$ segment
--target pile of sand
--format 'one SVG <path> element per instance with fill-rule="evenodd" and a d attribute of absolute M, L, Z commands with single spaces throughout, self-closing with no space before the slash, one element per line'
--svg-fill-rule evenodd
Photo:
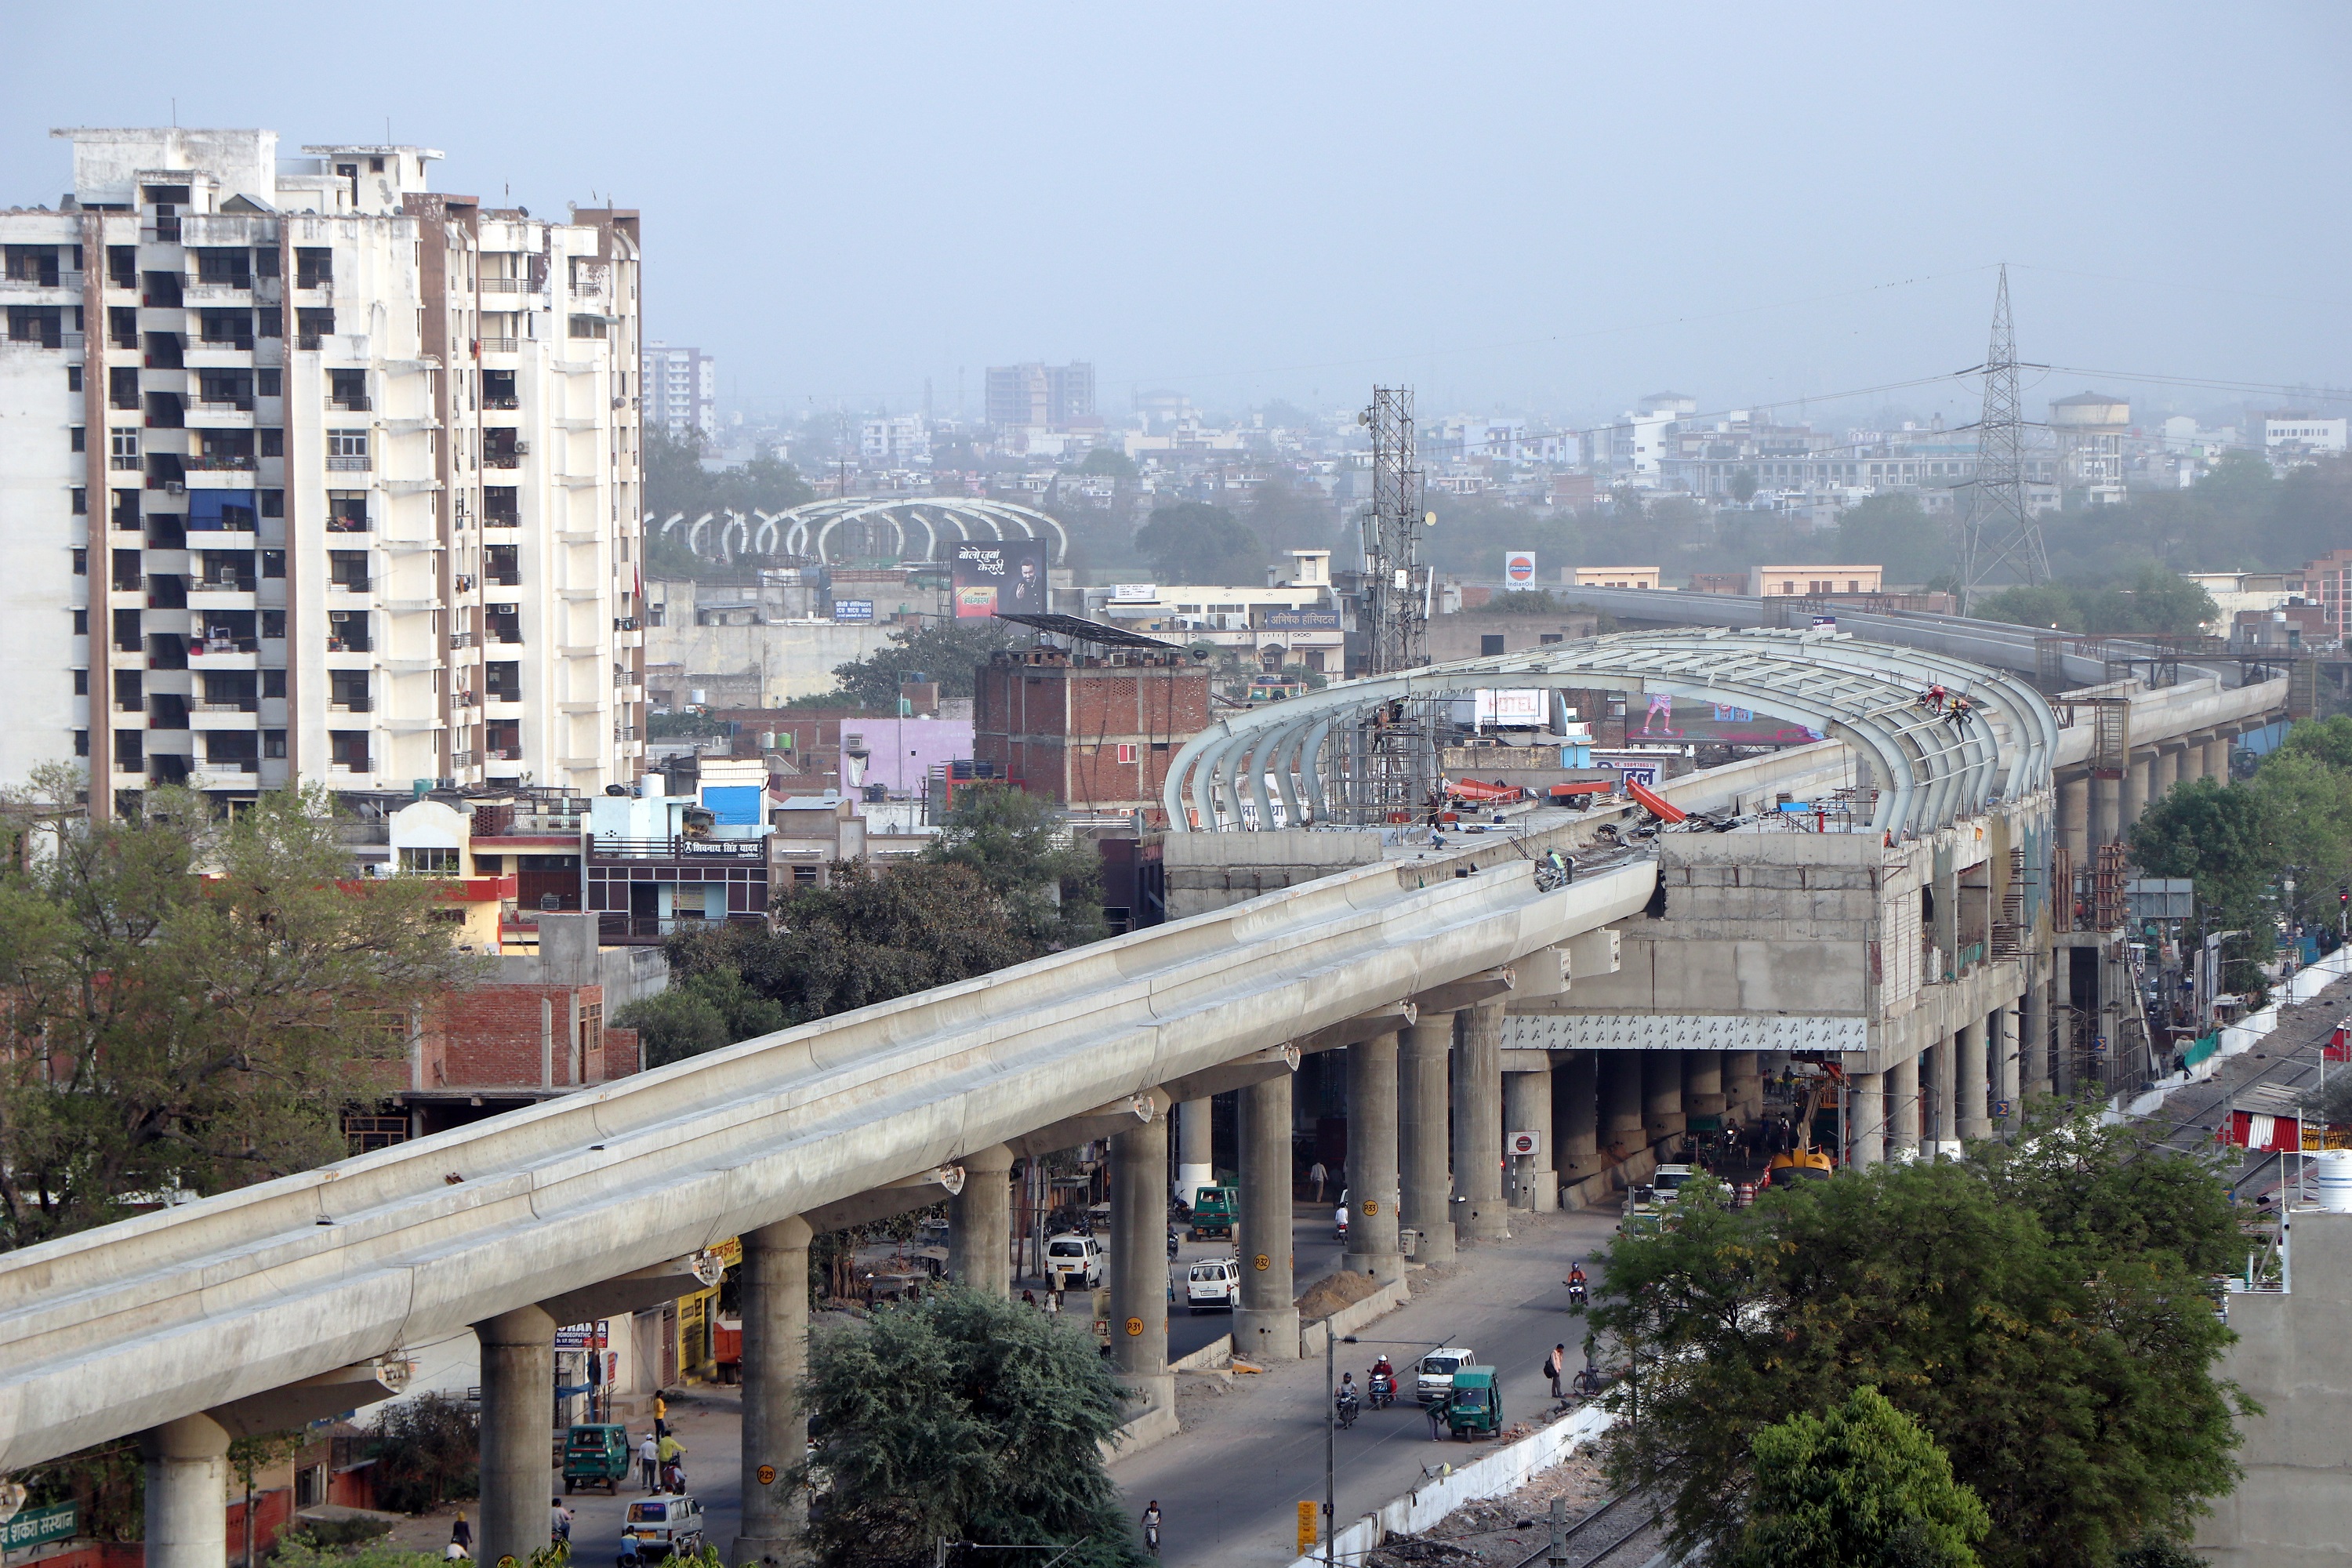
<path fill-rule="evenodd" d="M 1325 1277 L 1297 1297 L 1295 1303 L 1304 1322 L 1318 1321 L 1366 1299 L 1384 1287 L 1365 1274 L 1343 1270 Z"/>

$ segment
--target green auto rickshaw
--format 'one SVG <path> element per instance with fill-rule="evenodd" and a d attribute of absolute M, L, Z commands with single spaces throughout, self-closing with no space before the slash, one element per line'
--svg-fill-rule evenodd
<path fill-rule="evenodd" d="M 1454 1372 L 1444 1415 L 1451 1435 L 1468 1441 L 1499 1434 L 1503 1422 L 1501 1401 L 1493 1366 L 1464 1365 Z"/>
<path fill-rule="evenodd" d="M 570 1426 L 563 1452 L 562 1473 L 564 1491 L 600 1486 L 616 1497 L 619 1482 L 629 1477 L 633 1460 L 626 1427 L 619 1425 L 582 1424 Z"/>
<path fill-rule="evenodd" d="M 1236 1188 L 1213 1185 L 1198 1187 L 1192 1207 L 1191 1235 L 1192 1240 L 1224 1239 L 1233 1237 L 1238 1194 Z"/>

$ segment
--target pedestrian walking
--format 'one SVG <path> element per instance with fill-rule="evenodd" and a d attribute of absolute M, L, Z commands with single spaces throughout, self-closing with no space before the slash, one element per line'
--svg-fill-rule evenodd
<path fill-rule="evenodd" d="M 1022 1300 L 1024 1305 L 1033 1309 L 1036 1307 L 1037 1303 L 1034 1289 L 1024 1289 L 1022 1294 Z"/>
<path fill-rule="evenodd" d="M 1565 1398 L 1561 1380 L 1563 1375 L 1566 1350 L 1564 1343 L 1557 1344 L 1544 1363 L 1544 1372 L 1549 1382 L 1552 1397 L 1556 1400 L 1561 1400 Z"/>
<path fill-rule="evenodd" d="M 1314 1187 L 1314 1201 L 1318 1204 L 1323 1200 L 1325 1188 L 1329 1176 L 1326 1166 L 1318 1160 L 1312 1164 L 1308 1173 L 1308 1177 Z"/>
<path fill-rule="evenodd" d="M 453 1526 L 449 1542 L 445 1551 L 445 1561 L 470 1561 L 474 1534 L 463 1510 L 457 1512 Z"/>
<path fill-rule="evenodd" d="M 658 1436 L 667 1436 L 670 1432 L 666 1419 L 667 1408 L 666 1400 L 660 1392 L 656 1391 L 654 1401 L 655 1433 Z"/>
<path fill-rule="evenodd" d="M 1425 1405 L 1424 1412 L 1430 1425 L 1432 1441 L 1440 1440 L 1444 1435 L 1444 1399 L 1441 1398 Z"/>
<path fill-rule="evenodd" d="M 641 1444 L 638 1454 L 644 1491 L 651 1493 L 657 1489 L 659 1453 L 656 1436 L 649 1431 Z"/>

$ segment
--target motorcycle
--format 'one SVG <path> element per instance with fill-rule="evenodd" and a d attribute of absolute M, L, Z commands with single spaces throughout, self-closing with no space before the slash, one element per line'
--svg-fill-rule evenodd
<path fill-rule="evenodd" d="M 1359 1413 L 1359 1401 L 1352 1390 L 1343 1388 L 1334 1396 L 1338 1425 L 1343 1429 L 1351 1427 Z"/>
<path fill-rule="evenodd" d="M 1394 1403 L 1395 1384 L 1393 1377 L 1388 1373 L 1374 1372 L 1369 1377 L 1369 1395 L 1372 1407 L 1376 1410 L 1387 1408 Z"/>
<path fill-rule="evenodd" d="M 1570 1303 L 1571 1311 L 1580 1312 L 1585 1310 L 1588 1299 L 1587 1286 L 1581 1282 L 1573 1282 L 1569 1285 Z"/>

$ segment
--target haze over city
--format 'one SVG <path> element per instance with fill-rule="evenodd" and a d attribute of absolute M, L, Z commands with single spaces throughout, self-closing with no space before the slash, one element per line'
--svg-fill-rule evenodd
<path fill-rule="evenodd" d="M 0 195 L 54 204 L 68 174 L 53 125 L 271 125 L 301 141 L 402 142 L 444 150 L 434 186 L 551 213 L 611 202 L 645 212 L 649 334 L 723 352 L 722 397 L 768 415 L 845 405 L 952 411 L 960 370 L 972 415 L 985 364 L 1091 359 L 1109 412 L 1139 389 L 1173 388 L 1221 411 L 1281 398 L 1311 409 L 1355 405 L 1371 380 L 1413 382 L 1423 406 L 1599 420 L 1659 386 L 1691 391 L 1706 409 L 1788 402 L 1956 371 L 1980 359 L 1995 262 L 2013 265 L 2021 358 L 2091 369 L 2278 384 L 2340 384 L 2352 330 L 2330 281 L 2352 238 L 2340 149 L 2352 127 L 2352 15 L 2338 5 L 1773 9 L 1208 7 L 1176 16 L 1069 5 L 890 13 L 864 7 L 477 8 L 428 2 L 362 30 L 290 4 L 239 6 L 236 24 L 165 5 L 107 5 L 104 72 L 57 68 L 87 43 L 88 16 L 51 6 L 16 16 L 0 109 Z M 1972 384 L 1904 391 L 1906 410 L 1972 413 Z M 1870 398 L 1811 416 L 1863 419 Z M 2053 372 L 2051 395 L 2087 380 Z"/>

